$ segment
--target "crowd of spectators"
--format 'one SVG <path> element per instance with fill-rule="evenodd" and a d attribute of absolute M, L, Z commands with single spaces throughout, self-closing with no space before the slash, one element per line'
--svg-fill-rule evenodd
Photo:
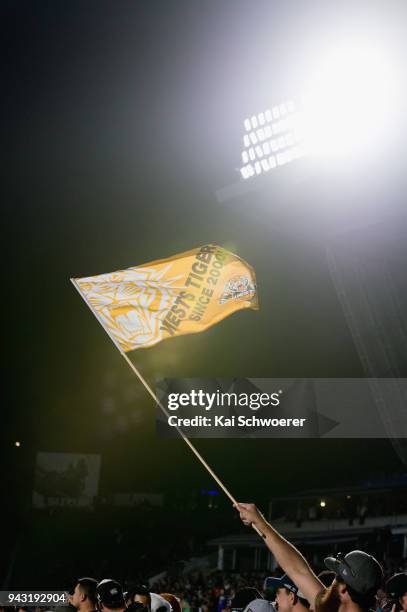
<path fill-rule="evenodd" d="M 229 612 L 236 609 L 233 605 L 240 593 L 248 590 L 257 593 L 257 596 L 275 602 L 276 593 L 267 589 L 266 577 L 282 577 L 282 572 L 280 568 L 273 571 L 241 572 L 226 572 L 214 570 L 175 573 L 171 571 L 148 587 L 140 583 L 130 582 L 123 584 L 111 579 L 104 579 L 99 582 L 93 578 L 82 578 L 66 589 L 69 594 L 69 607 L 71 611 L 84 612 L 205 612 Z M 407 594 L 405 600 L 405 607 L 397 606 L 389 606 L 390 596 L 385 587 L 392 575 L 404 576 L 407 585 L 407 558 L 405 559 L 389 559 L 382 565 L 384 572 L 383 588 L 378 590 L 376 612 L 394 612 L 407 611 Z M 332 572 L 324 571 L 319 574 L 323 583 L 328 586 L 336 575 Z M 14 607 L 14 612 L 44 612 L 45 608 Z M 0 607 L 0 612 L 10 612 L 10 607 L 4 608 Z M 273 612 L 279 607 L 274 605 L 269 612 Z M 56 612 L 65 610 L 62 608 L 56 608 Z"/>
<path fill-rule="evenodd" d="M 265 576 L 264 572 L 227 573 L 219 571 L 212 571 L 207 573 L 199 572 L 193 572 L 173 577 L 166 577 L 153 584 L 151 588 L 158 592 L 172 592 L 177 593 L 182 603 L 183 609 L 190 610 L 200 608 L 204 611 L 215 610 L 220 610 L 226 607 L 228 601 L 232 600 L 238 590 L 248 586 L 253 587 L 260 591 L 262 590 Z M 268 575 L 275 574 L 274 572 Z"/>
<path fill-rule="evenodd" d="M 203 572 L 193 572 L 172 577 L 164 577 L 150 587 L 157 592 L 172 592 L 177 594 L 184 610 L 190 611 L 199 609 L 203 612 L 218 612 L 228 607 L 238 591 L 246 587 L 252 587 L 266 595 L 263 588 L 266 576 L 281 576 L 281 569 L 273 571 L 245 572 L 223 572 L 219 571 Z M 384 584 L 393 575 L 397 573 L 407 573 L 407 558 L 405 559 L 389 559 L 382 564 L 384 572 Z M 382 589 L 379 593 L 379 598 L 383 599 L 386 595 Z M 316 569 L 323 570 L 322 566 Z"/>

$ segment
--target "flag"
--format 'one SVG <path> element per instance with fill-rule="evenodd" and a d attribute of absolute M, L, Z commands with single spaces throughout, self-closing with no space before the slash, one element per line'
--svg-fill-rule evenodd
<path fill-rule="evenodd" d="M 114 272 L 91 277 L 72 279 L 84 298 L 106 330 L 119 347 L 125 352 L 144 347 L 150 347 L 167 338 L 203 331 L 238 310 L 246 308 L 258 309 L 257 287 L 254 270 L 242 259 L 221 247 L 209 244 L 168 258 Z"/>

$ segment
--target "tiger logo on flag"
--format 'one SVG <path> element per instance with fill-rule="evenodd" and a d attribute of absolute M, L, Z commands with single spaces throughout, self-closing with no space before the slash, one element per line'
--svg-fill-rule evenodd
<path fill-rule="evenodd" d="M 246 276 L 234 276 L 228 280 L 224 287 L 224 289 L 219 301 L 220 304 L 223 304 L 231 300 L 237 300 L 241 298 L 249 299 L 249 300 L 254 298 L 256 294 L 256 290 L 255 285 L 251 283 L 250 278 Z"/>

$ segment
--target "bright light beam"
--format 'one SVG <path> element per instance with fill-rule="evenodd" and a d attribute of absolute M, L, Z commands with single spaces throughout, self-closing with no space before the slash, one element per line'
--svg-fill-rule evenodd
<path fill-rule="evenodd" d="M 364 37 L 354 41 L 348 37 L 346 41 L 322 47 L 316 55 L 319 59 L 306 67 L 306 77 L 303 82 L 304 93 L 296 100 L 290 100 L 245 119 L 240 172 L 242 178 L 246 180 L 267 172 L 302 157 L 315 157 L 320 165 L 326 161 L 331 168 L 334 162 L 368 161 L 372 157 L 380 158 L 392 142 L 399 129 L 401 110 L 403 72 L 397 64 L 397 54 L 391 54 L 390 49 L 381 47 L 376 40 L 373 46 Z"/>
<path fill-rule="evenodd" d="M 347 159 L 366 155 L 380 149 L 387 132 L 387 139 L 391 138 L 390 130 L 395 128 L 395 111 L 399 103 L 397 69 L 385 51 L 375 46 L 367 45 L 361 41 L 353 45 L 349 43 L 338 45 L 321 54 L 322 58 L 311 74 L 304 98 L 304 134 L 309 154 L 324 158 L 343 158 Z"/>

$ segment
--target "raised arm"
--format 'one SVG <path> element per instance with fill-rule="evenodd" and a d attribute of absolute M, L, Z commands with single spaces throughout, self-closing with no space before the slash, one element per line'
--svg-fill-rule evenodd
<path fill-rule="evenodd" d="M 260 531 L 264 535 L 266 544 L 274 556 L 277 562 L 283 570 L 293 581 L 313 608 L 314 606 L 316 597 L 321 590 L 325 588 L 310 567 L 308 563 L 297 549 L 284 538 L 270 525 L 259 511 L 254 504 L 238 503 L 236 507 L 244 524 L 249 525 L 254 524 Z"/>

